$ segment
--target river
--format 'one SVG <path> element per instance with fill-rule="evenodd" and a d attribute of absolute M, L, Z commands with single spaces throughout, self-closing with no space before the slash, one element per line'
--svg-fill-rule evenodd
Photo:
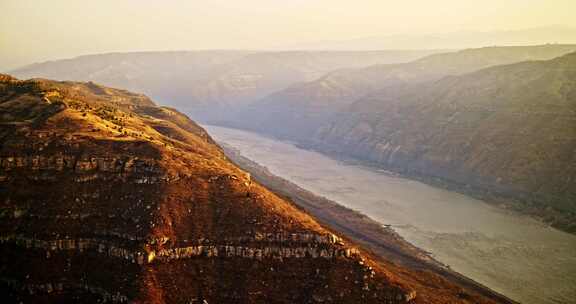
<path fill-rule="evenodd" d="M 500 209 L 473 198 L 416 181 L 391 175 L 374 168 L 344 163 L 317 152 L 302 149 L 291 143 L 277 140 L 254 133 L 222 127 L 204 126 L 218 142 L 225 143 L 239 150 L 242 155 L 268 168 L 271 173 L 288 180 L 303 188 L 360 212 L 383 224 L 389 224 L 406 240 L 419 247 L 432 253 L 433 257 L 458 272 L 494 290 L 522 303 L 576 303 L 576 236 L 549 227 L 531 218 Z"/>

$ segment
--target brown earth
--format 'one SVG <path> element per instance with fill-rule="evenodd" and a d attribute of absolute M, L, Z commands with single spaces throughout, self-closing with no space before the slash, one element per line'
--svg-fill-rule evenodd
<path fill-rule="evenodd" d="M 430 276 L 381 261 L 333 233 L 292 203 L 252 181 L 250 175 L 233 165 L 205 131 L 176 110 L 157 106 L 145 96 L 89 83 L 57 82 L 39 79 L 23 81 L 0 74 L 0 236 L 0 293 L 3 303 L 94 303 L 98 302 L 175 303 L 493 303 L 498 301 L 469 292 L 436 276 Z"/>
<path fill-rule="evenodd" d="M 513 303 L 513 301 L 468 278 L 456 273 L 446 266 L 432 258 L 428 252 L 414 246 L 405 240 L 391 228 L 383 225 L 360 213 L 342 206 L 335 202 L 317 195 L 273 174 L 266 168 L 251 160 L 244 157 L 235 149 L 224 145 L 223 147 L 227 155 L 242 168 L 250 172 L 254 178 L 270 189 L 292 201 L 316 218 L 323 224 L 340 233 L 347 238 L 369 250 L 373 258 L 383 264 L 389 269 L 395 269 L 395 273 L 404 282 L 412 282 L 411 287 L 420 295 L 432 294 L 436 295 L 444 293 L 448 299 L 455 290 L 459 290 L 459 296 L 481 301 L 480 297 L 486 297 L 500 303 Z M 436 282 L 433 286 L 425 282 Z"/>

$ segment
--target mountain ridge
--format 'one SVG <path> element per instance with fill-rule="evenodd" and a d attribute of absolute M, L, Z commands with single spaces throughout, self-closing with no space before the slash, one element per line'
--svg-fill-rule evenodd
<path fill-rule="evenodd" d="M 536 46 L 489 47 L 446 53 L 434 54 L 406 63 L 382 65 L 375 65 L 363 68 L 337 70 L 311 82 L 296 84 L 268 96 L 219 120 L 209 121 L 211 123 L 243 128 L 259 131 L 273 132 L 275 136 L 291 138 L 305 137 L 333 115 L 364 96 L 372 94 L 380 90 L 401 90 L 403 86 L 424 82 L 438 80 L 443 77 L 468 73 L 483 68 L 528 60 L 551 59 L 576 50 L 576 45 L 540 45 Z"/>
<path fill-rule="evenodd" d="M 230 164 L 205 132 L 190 121 L 186 121 L 191 132 L 181 132 L 177 124 L 163 118 L 179 115 L 163 108 L 155 108 L 153 102 L 141 95 L 125 95 L 120 91 L 91 84 L 54 83 L 44 80 L 20 81 L 9 79 L 2 82 L 2 114 L 4 128 L 2 135 L 2 174 L 3 210 L 2 241 L 4 282 L 30 290 L 29 294 L 16 292 L 16 298 L 41 300 L 53 293 L 66 297 L 79 291 L 94 294 L 108 302 L 124 302 L 136 300 L 146 303 L 185 303 L 187 298 L 213 302 L 251 299 L 243 284 L 231 285 L 238 278 L 216 273 L 213 263 L 218 260 L 218 267 L 235 266 L 249 273 L 251 266 L 286 267 L 276 259 L 285 258 L 288 265 L 307 268 L 308 258 L 319 266 L 340 267 L 361 270 L 346 260 L 357 254 L 349 249 L 336 249 L 342 242 L 298 210 L 249 180 L 249 176 Z M 272 297 L 278 302 L 312 296 L 273 292 L 278 287 L 270 286 L 269 291 L 253 298 Z M 29 116 L 9 116 L 21 103 L 34 109 Z M 88 271 L 87 266 L 97 262 L 109 265 L 107 270 Z M 270 272 L 269 284 L 292 282 Z M 197 271 L 213 273 L 199 280 L 191 278 Z M 41 269 L 53 269 L 44 274 L 22 264 L 29 263 Z M 43 264 L 37 253 L 45 255 L 49 260 Z M 121 268 L 126 272 L 113 279 L 114 274 Z M 48 186 L 52 192 L 41 198 Z M 14 258 L 15 253 L 22 254 L 25 259 Z M 234 207 L 237 201 L 242 203 L 242 208 Z M 170 274 L 176 270 L 177 280 Z M 62 271 L 53 271 L 62 264 Z M 397 290 L 390 286 L 385 292 Z M 323 299 L 325 294 L 314 294 Z M 252 260 L 265 262 L 246 263 Z"/>
<path fill-rule="evenodd" d="M 460 76 L 452 76 L 433 82 L 409 86 L 396 92 L 380 91 L 356 102 L 317 132 L 318 146 L 326 145 L 345 154 L 353 155 L 386 167 L 390 167 L 410 175 L 438 178 L 458 185 L 460 189 L 475 188 L 477 193 L 496 194 L 513 201 L 498 199 L 504 205 L 542 218 L 556 227 L 574 233 L 574 194 L 571 188 L 576 173 L 571 170 L 575 160 L 570 156 L 574 148 L 576 84 L 576 52 L 546 61 L 532 61 L 488 68 Z"/>
<path fill-rule="evenodd" d="M 450 301 L 465 303 L 492 303 L 496 302 L 433 275 L 403 268 L 390 262 L 381 261 L 324 227 L 289 201 L 269 191 L 229 161 L 222 151 L 202 128 L 175 110 L 156 106 L 147 96 L 91 83 L 59 82 L 42 79 L 22 81 L 0 74 L 0 218 L 0 259 L 2 299 L 8 302 L 61 303 L 71 302 L 152 303 L 295 303 L 351 303 L 381 301 L 396 303 L 443 303 Z M 417 283 L 414 277 L 423 275 L 432 278 L 434 285 Z"/>
<path fill-rule="evenodd" d="M 107 85 L 143 92 L 164 103 L 186 111 L 197 119 L 207 115 L 218 117 L 219 112 L 231 107 L 249 102 L 295 82 L 310 80 L 336 68 L 362 66 L 378 63 L 401 62 L 418 58 L 436 52 L 431 51 L 367 51 L 363 52 L 327 51 L 307 52 L 303 51 L 203 51 L 116 53 L 97 55 L 88 55 L 75 58 L 36 64 L 11 71 L 15 75 L 22 78 L 41 77 L 59 80 L 94 81 Z"/>

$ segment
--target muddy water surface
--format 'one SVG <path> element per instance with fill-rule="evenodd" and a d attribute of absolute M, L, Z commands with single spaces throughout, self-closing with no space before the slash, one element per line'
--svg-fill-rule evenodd
<path fill-rule="evenodd" d="M 407 179 L 390 175 L 372 168 L 342 163 L 322 154 L 298 148 L 294 144 L 273 139 L 249 132 L 220 127 L 206 126 L 207 130 L 217 141 L 226 143 L 239 150 L 242 155 L 266 167 L 273 173 L 319 195 L 324 196 L 345 206 L 365 214 L 383 224 L 391 224 L 400 235 L 417 246 L 432 253 L 435 258 L 455 270 L 521 303 L 576 303 L 576 237 L 549 227 L 530 218 L 502 210 L 470 197 Z"/>

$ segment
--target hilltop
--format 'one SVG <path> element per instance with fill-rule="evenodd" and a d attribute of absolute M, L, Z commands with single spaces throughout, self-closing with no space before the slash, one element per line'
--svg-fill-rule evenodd
<path fill-rule="evenodd" d="M 42 79 L 20 80 L 2 75 L 0 81 L 0 204 L 2 221 L 0 227 L 0 284 L 4 302 L 64 303 L 68 302 L 205 303 L 366 303 L 386 301 L 390 303 L 495 303 L 489 299 L 423 270 L 410 270 L 377 258 L 322 225 L 287 199 L 270 192 L 228 160 L 221 149 L 201 127 L 174 109 L 156 106 L 147 96 L 91 83 L 59 82 Z"/>

